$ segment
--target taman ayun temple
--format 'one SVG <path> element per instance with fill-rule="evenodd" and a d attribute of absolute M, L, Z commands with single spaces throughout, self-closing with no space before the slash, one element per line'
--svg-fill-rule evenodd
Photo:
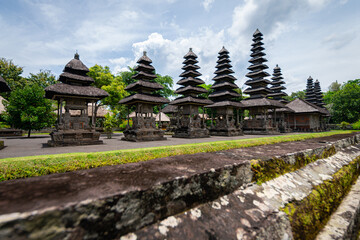
<path fill-rule="evenodd" d="M 162 85 L 153 81 L 156 78 L 155 69 L 151 64 L 152 63 L 151 59 L 147 57 L 146 52 L 144 52 L 142 57 L 137 61 L 138 65 L 134 69 L 138 73 L 131 77 L 137 81 L 127 86 L 125 90 L 134 93 L 118 102 L 121 104 L 127 105 L 129 109 L 134 107 L 135 113 L 135 117 L 132 117 L 133 126 L 128 125 L 127 129 L 123 132 L 124 136 L 122 139 L 128 141 L 146 141 L 167 140 L 164 136 L 164 132 L 156 127 L 154 111 L 154 106 L 159 106 L 159 110 L 163 104 L 169 103 L 169 100 L 154 93 L 155 91 L 163 89 Z M 129 115 L 128 117 L 128 124 L 129 122 Z"/>
<path fill-rule="evenodd" d="M 239 88 L 235 83 L 236 79 L 232 74 L 235 72 L 232 69 L 231 61 L 229 57 L 229 53 L 224 47 L 220 50 L 219 54 L 215 73 L 216 75 L 213 79 L 215 82 L 211 88 L 215 90 L 209 95 L 209 99 L 213 101 L 214 103 L 210 105 L 206 106 L 206 108 L 210 108 L 212 111 L 211 117 L 212 121 L 211 122 L 210 135 L 219 136 L 235 136 L 242 135 L 242 127 L 240 123 L 240 109 L 244 106 L 239 102 L 234 99 L 242 96 L 234 90 Z"/>
<path fill-rule="evenodd" d="M 58 103 L 57 117 L 58 117 L 56 128 L 57 129 L 50 134 L 52 139 L 47 142 L 49 146 L 87 145 L 92 144 L 101 144 L 104 142 L 98 138 L 100 138 L 100 133 L 95 131 L 95 123 L 96 119 L 94 115 L 95 105 L 97 101 L 108 96 L 108 92 L 90 85 L 95 81 L 86 74 L 90 71 L 82 62 L 79 58 L 77 52 L 74 57 L 65 67 L 59 78 L 60 83 L 49 86 L 45 88 L 45 97 L 51 99 L 56 100 Z M 89 102 L 91 104 L 92 118 L 90 123 L 88 107 Z M 80 113 L 72 116 L 70 112 L 78 112 Z M 65 112 L 62 111 L 64 107 Z"/>
<path fill-rule="evenodd" d="M 199 107 L 212 104 L 211 100 L 199 97 L 198 95 L 202 93 L 207 93 L 207 90 L 198 85 L 204 84 L 204 81 L 198 77 L 202 75 L 197 71 L 200 67 L 196 65 L 198 63 L 197 59 L 197 55 L 190 48 L 189 52 L 184 56 L 184 67 L 181 68 L 185 71 L 180 75 L 181 79 L 176 84 L 183 85 L 174 92 L 183 96 L 177 98 L 169 104 L 177 106 L 177 126 L 174 133 L 173 137 L 186 138 L 198 138 L 209 137 L 209 131 L 206 127 L 204 120 L 204 118 L 200 118 L 199 111 Z"/>
<path fill-rule="evenodd" d="M 240 102 L 244 105 L 244 108 L 249 110 L 249 119 L 245 120 L 243 128 L 245 134 L 274 134 L 279 133 L 278 127 L 274 119 L 277 119 L 276 113 L 276 109 L 285 107 L 285 105 L 276 100 L 267 98 L 273 91 L 268 88 L 268 84 L 271 84 L 270 80 L 264 79 L 270 75 L 264 70 L 268 68 L 268 66 L 264 64 L 268 60 L 263 56 L 267 55 L 263 52 L 265 49 L 262 42 L 262 33 L 257 29 L 253 35 L 253 41 L 251 51 L 251 59 L 248 61 L 252 64 L 248 68 L 249 72 L 245 77 L 251 78 L 244 83 L 249 86 L 244 92 L 246 94 L 250 94 L 249 98 Z"/>

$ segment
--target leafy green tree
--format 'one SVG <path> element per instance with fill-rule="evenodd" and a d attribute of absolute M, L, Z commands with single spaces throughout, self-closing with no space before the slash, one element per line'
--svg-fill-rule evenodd
<path fill-rule="evenodd" d="M 23 68 L 16 65 L 11 61 L 13 60 L 8 60 L 4 58 L 0 58 L 0 76 L 2 76 L 6 81 L 11 89 L 11 90 L 15 90 L 19 87 L 21 88 L 25 86 L 26 84 L 26 79 L 20 76 L 23 72 Z M 5 99 L 9 99 L 10 93 L 2 93 L 2 95 Z"/>
<path fill-rule="evenodd" d="M 46 127 L 51 127 L 55 122 L 56 118 L 52 104 L 51 100 L 44 98 L 45 92 L 41 86 L 35 85 L 28 85 L 23 88 L 18 88 L 11 92 L 10 96 L 8 101 L 4 101 L 4 105 L 6 110 L 5 117 L 6 122 L 16 128 L 28 131 L 28 137 L 30 137 L 31 130 L 40 130 Z"/>
<path fill-rule="evenodd" d="M 341 86 L 341 84 L 336 80 L 335 82 L 331 83 L 331 85 L 329 87 L 329 91 L 334 92 L 339 91 Z"/>
<path fill-rule="evenodd" d="M 172 89 L 173 85 L 173 81 L 172 77 L 168 76 L 169 75 L 161 76 L 160 74 L 156 74 L 157 78 L 154 81 L 160 84 L 164 87 L 163 89 L 156 92 L 156 94 L 158 94 L 166 98 L 170 98 L 171 97 L 176 95 Z"/>
<path fill-rule="evenodd" d="M 207 93 L 205 93 L 199 94 L 199 97 L 208 98 L 209 95 L 215 91 L 212 89 L 211 90 L 212 84 L 202 84 L 198 86 L 205 88 L 207 91 Z"/>
<path fill-rule="evenodd" d="M 344 121 L 352 123 L 357 122 L 360 118 L 360 78 L 355 80 L 351 80 L 341 86 L 340 90 L 335 92 L 332 96 L 330 100 L 331 107 L 330 111 L 332 115 L 332 118 L 335 123 L 339 123 Z"/>
<path fill-rule="evenodd" d="M 305 90 L 300 90 L 302 91 L 292 92 L 290 96 L 286 96 L 283 98 L 289 101 L 292 101 L 296 99 L 296 98 L 305 99 Z"/>
<path fill-rule="evenodd" d="M 126 86 L 130 85 L 130 84 L 135 82 L 136 80 L 131 77 L 137 73 L 134 69 L 135 68 L 132 68 L 128 66 L 129 71 L 123 71 L 118 73 L 121 77 L 123 81 Z"/>
<path fill-rule="evenodd" d="M 30 73 L 30 75 L 27 79 L 26 77 L 26 84 L 29 85 L 35 84 L 42 87 L 42 88 L 46 88 L 48 86 L 52 85 L 56 83 L 56 79 L 55 75 L 52 74 L 50 70 L 40 70 L 39 73 L 36 74 Z"/>
<path fill-rule="evenodd" d="M 121 76 L 114 76 L 110 71 L 109 67 L 107 66 L 104 67 L 96 64 L 89 69 L 88 75 L 94 79 L 95 81 L 93 85 L 106 91 L 109 93 L 109 96 L 101 100 L 96 104 L 95 109 L 95 114 L 96 114 L 99 106 L 107 105 L 113 110 L 117 109 L 121 111 L 121 108 L 118 103 L 118 102 L 128 94 L 125 90 L 125 85 L 122 80 Z"/>

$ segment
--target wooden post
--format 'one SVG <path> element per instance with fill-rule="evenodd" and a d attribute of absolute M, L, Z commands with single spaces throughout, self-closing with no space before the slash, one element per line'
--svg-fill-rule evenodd
<path fill-rule="evenodd" d="M 64 99 L 60 98 L 60 109 L 59 120 L 59 124 L 63 123 L 62 122 L 62 112 L 63 100 Z"/>
<path fill-rule="evenodd" d="M 213 122 L 213 111 L 211 111 L 211 128 L 213 128 L 214 127 Z"/>
<path fill-rule="evenodd" d="M 95 111 L 94 106 L 94 102 L 92 99 L 92 128 L 95 128 Z"/>
<path fill-rule="evenodd" d="M 127 128 L 129 128 L 129 113 L 130 115 L 129 111 L 129 107 L 127 107 Z"/>
<path fill-rule="evenodd" d="M 205 107 L 203 107 L 203 116 L 202 123 L 202 127 L 205 128 Z"/>
<path fill-rule="evenodd" d="M 162 129 L 161 115 L 161 106 L 159 106 L 159 128 Z"/>

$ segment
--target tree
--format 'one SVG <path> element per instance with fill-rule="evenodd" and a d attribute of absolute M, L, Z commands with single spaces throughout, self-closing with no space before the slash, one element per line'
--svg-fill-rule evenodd
<path fill-rule="evenodd" d="M 118 72 L 121 77 L 123 81 L 126 86 L 130 84 L 135 82 L 136 80 L 131 77 L 137 73 L 134 69 L 135 68 L 132 68 L 128 66 L 129 71 Z"/>
<path fill-rule="evenodd" d="M 30 75 L 27 79 L 26 77 L 26 84 L 29 85 L 35 84 L 43 88 L 45 88 L 56 83 L 56 79 L 55 75 L 52 74 L 50 70 L 40 70 L 39 73 L 36 74 L 30 73 Z"/>
<path fill-rule="evenodd" d="M 161 76 L 160 74 L 156 74 L 157 78 L 154 81 L 162 85 L 164 88 L 156 92 L 158 94 L 166 98 L 170 98 L 171 97 L 176 95 L 172 89 L 173 85 L 173 81 L 172 77 L 168 76 L 169 75 Z"/>
<path fill-rule="evenodd" d="M 285 99 L 289 101 L 292 101 L 296 99 L 296 98 L 305 99 L 305 90 L 300 90 L 302 91 L 292 92 L 290 96 L 284 96 L 284 100 Z"/>
<path fill-rule="evenodd" d="M 13 60 L 8 60 L 4 58 L 0 58 L 0 74 L 5 80 L 8 84 L 11 90 L 15 90 L 20 87 L 21 88 L 25 86 L 26 84 L 26 79 L 20 76 L 23 72 L 23 68 L 16 65 L 11 61 Z M 10 93 L 2 93 L 2 95 L 5 99 L 9 99 Z"/>
<path fill-rule="evenodd" d="M 109 96 L 99 101 L 95 106 L 95 116 L 99 106 L 107 105 L 113 110 L 117 109 L 120 110 L 118 106 L 118 102 L 128 94 L 125 90 L 125 85 L 120 76 L 115 77 L 110 71 L 109 67 L 107 66 L 104 67 L 96 64 L 89 69 L 88 75 L 94 79 L 95 81 L 93 85 L 106 91 L 109 93 Z"/>
<path fill-rule="evenodd" d="M 331 83 L 331 85 L 329 87 L 329 91 L 334 92 L 339 91 L 341 86 L 341 84 L 336 80 L 335 82 Z"/>
<path fill-rule="evenodd" d="M 55 122 L 56 118 L 52 104 L 51 100 L 44 98 L 45 93 L 44 89 L 40 86 L 34 84 L 32 85 L 28 85 L 23 88 L 18 88 L 11 92 L 10 96 L 8 101 L 4 101 L 4 105 L 6 110 L 5 117 L 6 122 L 16 128 L 22 129 L 28 131 L 28 137 L 30 137 L 31 130 L 40 130 L 46 127 L 51 127 Z"/>
<path fill-rule="evenodd" d="M 332 94 L 331 98 L 328 98 L 327 101 L 330 101 L 331 106 L 330 111 L 332 115 L 332 118 L 335 123 L 339 123 L 345 121 L 350 123 L 354 123 L 360 119 L 360 78 L 355 80 L 350 80 L 346 83 L 341 86 L 340 90 L 339 90 Z"/>

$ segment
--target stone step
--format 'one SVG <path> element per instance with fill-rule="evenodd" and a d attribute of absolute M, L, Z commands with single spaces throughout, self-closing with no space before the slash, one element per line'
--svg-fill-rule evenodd
<path fill-rule="evenodd" d="M 314 187 L 332 178 L 331 176 L 359 156 L 360 156 L 360 144 L 356 145 L 340 150 L 334 155 L 325 159 L 321 159 L 309 164 L 301 169 L 284 175 L 259 185 L 253 184 L 245 188 L 243 187 L 232 193 L 224 196 L 214 201 L 204 204 L 180 214 L 166 218 L 162 221 L 121 237 L 120 239 L 222 239 L 292 239 L 293 237 L 289 219 L 285 213 L 278 210 L 293 201 L 300 201 L 309 195 Z"/>
<path fill-rule="evenodd" d="M 339 239 L 357 239 L 357 235 L 360 230 L 360 176 L 352 187 L 351 190 L 342 202 L 338 208 L 335 213 L 333 213 L 330 219 L 322 230 L 318 235 L 316 239 L 318 240 Z"/>

